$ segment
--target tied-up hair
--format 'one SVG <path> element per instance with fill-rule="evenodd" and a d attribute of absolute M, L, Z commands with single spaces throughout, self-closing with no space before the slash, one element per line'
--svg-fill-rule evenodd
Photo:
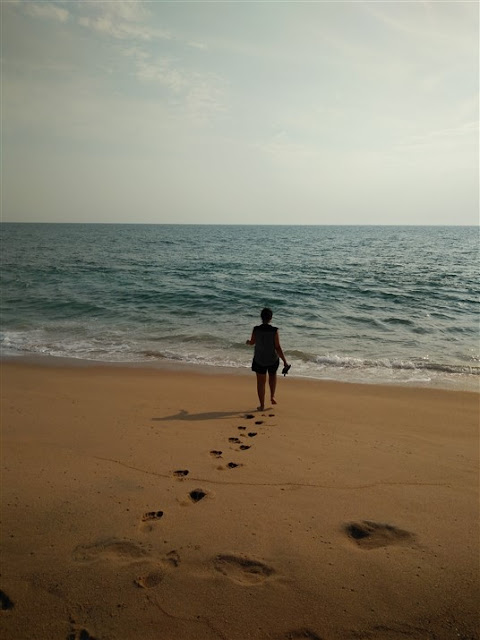
<path fill-rule="evenodd" d="M 266 323 L 272 319 L 273 315 L 273 314 L 272 310 L 268 308 L 264 308 L 261 312 L 261 318 L 264 323 Z"/>

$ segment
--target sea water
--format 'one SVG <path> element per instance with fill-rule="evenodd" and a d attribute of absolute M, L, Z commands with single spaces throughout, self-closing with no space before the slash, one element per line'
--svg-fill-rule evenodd
<path fill-rule="evenodd" d="M 1 223 L 1 344 L 3 357 L 42 355 L 115 363 L 187 363 L 215 367 L 232 367 L 249 370 L 253 350 L 245 344 L 264 306 L 270 307 L 293 376 L 367 383 L 408 384 L 477 390 L 480 377 L 478 231 L 476 227 L 154 225 L 82 224 L 26 224 Z"/>

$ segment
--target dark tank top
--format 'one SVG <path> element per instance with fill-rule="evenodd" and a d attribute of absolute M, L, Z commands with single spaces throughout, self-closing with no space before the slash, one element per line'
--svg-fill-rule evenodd
<path fill-rule="evenodd" d="M 279 358 L 275 348 L 275 338 L 278 328 L 267 324 L 263 324 L 254 327 L 255 346 L 254 353 L 254 358 L 257 363 L 262 366 L 269 366 L 275 364 Z"/>

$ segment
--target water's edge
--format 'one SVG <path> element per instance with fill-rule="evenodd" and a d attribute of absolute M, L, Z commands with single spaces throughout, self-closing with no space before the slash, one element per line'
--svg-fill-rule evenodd
<path fill-rule="evenodd" d="M 217 376 L 221 375 L 251 377 L 254 382 L 253 374 L 249 365 L 234 367 L 227 365 L 215 365 L 191 363 L 164 360 L 160 361 L 138 361 L 112 362 L 55 356 L 33 354 L 14 356 L 0 354 L 0 368 L 5 364 L 14 364 L 50 368 L 81 369 L 89 368 L 98 369 L 127 370 L 170 371 L 179 373 L 183 372 L 192 374 Z M 321 378 L 313 376 L 289 374 L 289 378 L 312 383 L 326 383 L 343 385 L 347 388 L 353 386 L 426 389 L 439 390 L 447 392 L 462 392 L 480 394 L 480 381 L 474 381 L 469 384 L 452 386 L 440 380 L 430 381 L 424 384 L 419 384 L 414 381 L 399 381 L 383 382 L 367 380 L 362 381 L 340 380 L 333 377 L 327 377 Z"/>

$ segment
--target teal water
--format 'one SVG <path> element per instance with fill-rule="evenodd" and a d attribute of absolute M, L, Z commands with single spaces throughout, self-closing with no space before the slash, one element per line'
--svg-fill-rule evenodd
<path fill-rule="evenodd" d="M 285 352 L 292 365 L 291 375 L 340 380 L 478 388 L 480 360 L 479 345 L 478 229 L 474 227 L 360 227 L 38 224 L 0 224 L 2 256 L 1 281 L 1 343 L 3 356 L 44 355 L 110 362 L 182 362 L 216 366 L 250 367 L 251 349 L 244 344 L 263 306 L 271 306 Z"/>

